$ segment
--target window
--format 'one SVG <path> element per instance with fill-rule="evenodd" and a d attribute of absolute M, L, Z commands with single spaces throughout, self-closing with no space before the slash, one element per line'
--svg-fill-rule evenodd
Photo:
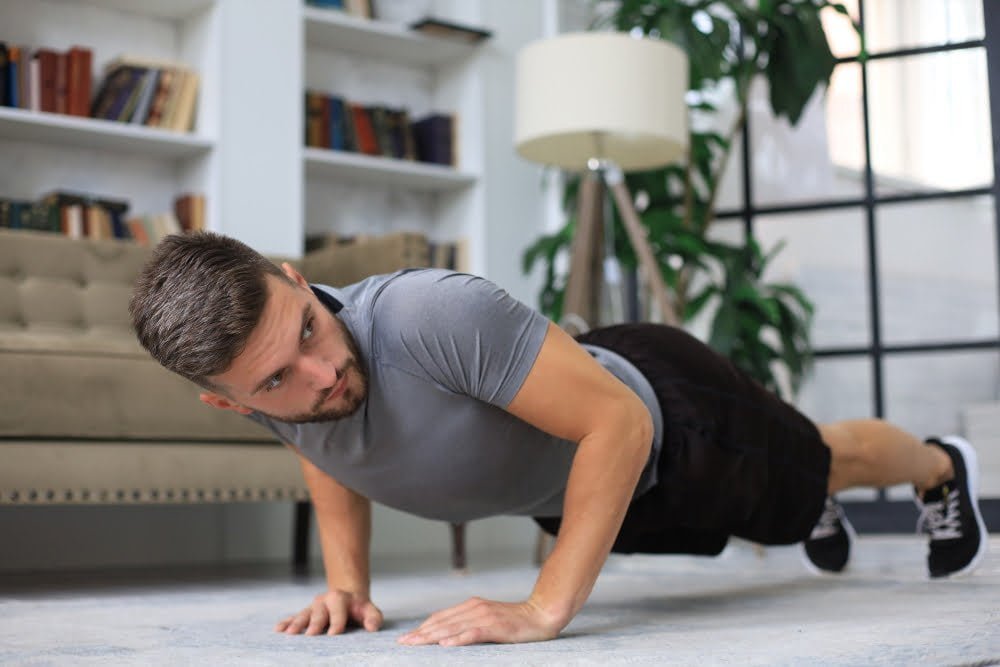
<path fill-rule="evenodd" d="M 787 246 L 775 262 L 771 278 L 789 279 L 800 285 L 818 306 L 814 332 L 817 366 L 798 399 L 800 408 L 818 421 L 868 416 L 883 416 L 922 436 L 962 431 L 961 415 L 970 405 L 997 400 L 1000 381 L 1000 318 L 998 274 L 998 192 L 993 135 L 1000 131 L 1000 73 L 989 68 L 1000 68 L 1000 4 L 990 0 L 851 0 L 844 3 L 864 30 L 868 60 L 860 62 L 858 36 L 844 18 L 832 11 L 823 19 L 838 63 L 826 95 L 816 95 L 796 128 L 771 117 L 764 85 L 754 88 L 740 152 L 733 155 L 735 177 L 725 179 L 718 224 L 751 233 L 767 248 L 783 238 Z M 877 519 L 855 521 L 863 529 L 912 530 L 912 510 L 886 511 L 887 501 L 908 498 L 912 492 L 902 487 L 879 492 L 876 502 L 865 505 Z M 984 507 L 991 530 L 1000 530 L 1000 438 L 988 453 L 977 443 L 984 468 L 982 495 L 992 497 Z"/>

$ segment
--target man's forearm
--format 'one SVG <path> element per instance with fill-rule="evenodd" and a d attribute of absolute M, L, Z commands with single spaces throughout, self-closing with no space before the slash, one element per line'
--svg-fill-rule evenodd
<path fill-rule="evenodd" d="M 316 512 L 327 585 L 330 590 L 339 590 L 362 594 L 367 598 L 370 594 L 369 550 L 371 527 L 371 509 L 369 500 L 357 495 L 347 516 L 340 515 L 341 509 L 316 507 Z"/>
<path fill-rule="evenodd" d="M 564 504 L 564 513 L 556 545 L 542 568 L 531 597 L 534 602 L 564 625 L 578 612 L 588 597 L 614 542 L 641 472 L 648 458 L 652 437 L 652 426 L 647 419 L 627 420 L 621 428 L 590 434 L 580 442 L 570 472 Z"/>
<path fill-rule="evenodd" d="M 367 597 L 370 592 L 369 555 L 371 528 L 371 505 L 369 499 L 343 486 L 306 459 L 300 456 L 304 478 L 309 489 L 316 516 L 327 583 L 330 590 L 339 590 L 362 594 Z"/>

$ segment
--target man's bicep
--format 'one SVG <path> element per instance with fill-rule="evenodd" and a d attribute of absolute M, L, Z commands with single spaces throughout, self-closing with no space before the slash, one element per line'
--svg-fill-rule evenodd
<path fill-rule="evenodd" d="M 585 436 L 598 430 L 617 427 L 624 423 L 630 426 L 648 424 L 651 432 L 653 422 L 645 405 L 633 391 L 602 366 L 570 336 L 554 324 L 549 323 L 541 348 L 522 385 L 507 408 L 509 412 L 540 429 L 558 437 L 577 442 Z"/>

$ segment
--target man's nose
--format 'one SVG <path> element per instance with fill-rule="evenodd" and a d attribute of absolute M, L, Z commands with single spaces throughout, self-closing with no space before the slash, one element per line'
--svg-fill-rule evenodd
<path fill-rule="evenodd" d="M 303 376 L 307 378 L 311 389 L 318 390 L 326 389 L 334 385 L 338 378 L 337 370 L 335 364 L 331 361 L 322 358 L 318 356 L 308 355 L 304 355 L 301 359 Z"/>

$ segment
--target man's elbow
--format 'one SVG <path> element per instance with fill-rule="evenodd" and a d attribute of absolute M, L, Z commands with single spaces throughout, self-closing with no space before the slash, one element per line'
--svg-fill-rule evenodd
<path fill-rule="evenodd" d="M 628 443 L 636 458 L 637 462 L 641 463 L 640 468 L 644 465 L 650 454 L 655 433 L 653 420 L 646 405 L 637 396 L 633 395 L 625 402 L 620 419 L 624 436 L 623 440 Z"/>

